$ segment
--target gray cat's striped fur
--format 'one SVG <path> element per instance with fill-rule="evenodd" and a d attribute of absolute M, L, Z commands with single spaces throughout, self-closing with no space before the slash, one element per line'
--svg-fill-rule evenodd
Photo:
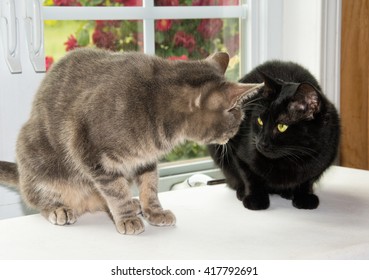
<path fill-rule="evenodd" d="M 202 61 L 171 61 L 138 53 L 116 53 L 93 49 L 80 49 L 70 53 L 49 71 L 36 94 L 30 118 L 21 130 L 17 143 L 17 163 L 0 162 L 0 183 L 17 186 L 28 205 L 39 210 L 51 222 L 58 225 L 71 224 L 84 212 L 103 210 L 110 214 L 119 232 L 125 234 L 138 234 L 145 230 L 139 212 L 151 224 L 159 226 L 175 225 L 176 219 L 170 210 L 163 210 L 157 195 L 157 160 L 178 144 L 188 139 L 203 143 L 226 143 L 238 130 L 243 114 L 238 106 L 239 100 L 256 86 L 226 82 L 224 75 L 230 57 L 224 53 L 218 53 Z M 135 181 L 139 187 L 139 200 L 131 199 L 130 186 Z"/>

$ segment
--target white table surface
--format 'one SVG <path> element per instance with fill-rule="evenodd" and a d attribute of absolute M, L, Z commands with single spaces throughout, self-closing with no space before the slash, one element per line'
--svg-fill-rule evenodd
<path fill-rule="evenodd" d="M 369 171 L 332 167 L 325 174 L 319 183 L 316 192 L 320 199 L 320 207 L 315 210 L 299 210 L 293 207 L 289 201 L 276 196 L 271 196 L 271 206 L 268 210 L 258 211 L 251 211 L 244 208 L 241 202 L 236 199 L 235 192 L 223 185 L 202 187 L 176 191 L 160 193 L 160 199 L 164 207 L 173 211 L 177 218 L 177 226 L 162 228 L 150 226 L 145 221 L 146 231 L 138 236 L 126 236 L 118 234 L 110 218 L 104 213 L 85 214 L 72 226 L 53 226 L 38 214 L 24 217 L 0 220 L 0 259 L 156 259 L 160 260 L 167 259 L 302 259 L 369 259 Z"/>

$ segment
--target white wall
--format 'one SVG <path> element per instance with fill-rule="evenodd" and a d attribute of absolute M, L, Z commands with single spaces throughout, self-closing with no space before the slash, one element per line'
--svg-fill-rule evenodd
<path fill-rule="evenodd" d="M 249 0 L 248 5 L 249 9 L 248 36 L 247 40 L 251 43 L 251 48 L 248 53 L 247 61 L 248 71 L 259 64 L 271 59 L 291 60 L 301 64 L 308 68 L 319 80 L 320 74 L 321 32 L 321 8 L 322 4 L 320 0 Z"/>
<path fill-rule="evenodd" d="M 282 43 L 282 58 L 285 60 L 291 60 L 299 63 L 305 66 L 319 81 L 321 75 L 320 71 L 321 67 L 321 33 L 322 27 L 321 12 L 322 0 L 283 0 L 283 7 L 282 34 L 283 38 Z"/>

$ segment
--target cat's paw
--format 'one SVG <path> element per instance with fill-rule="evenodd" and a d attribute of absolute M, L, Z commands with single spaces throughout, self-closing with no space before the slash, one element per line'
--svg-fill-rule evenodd
<path fill-rule="evenodd" d="M 243 205 L 247 208 L 251 210 L 263 210 L 269 208 L 270 202 L 269 197 L 266 193 L 266 195 L 248 195 L 244 197 L 243 201 Z"/>
<path fill-rule="evenodd" d="M 319 198 L 314 194 L 305 194 L 307 195 L 302 195 L 296 196 L 294 197 L 292 202 L 294 207 L 298 208 L 299 209 L 315 209 L 318 207 L 319 203 Z"/>
<path fill-rule="evenodd" d="M 51 223 L 55 225 L 62 225 L 73 224 L 77 221 L 77 217 L 74 211 L 71 209 L 61 207 L 54 210 L 45 210 L 41 211 L 41 214 Z"/>
<path fill-rule="evenodd" d="M 131 235 L 135 235 L 139 234 L 143 232 L 145 228 L 144 227 L 143 221 L 138 217 L 128 217 L 130 218 L 125 218 L 117 222 L 116 223 L 116 227 L 119 233 L 124 234 Z"/>
<path fill-rule="evenodd" d="M 154 209 L 147 209 L 143 211 L 143 215 L 146 220 L 152 225 L 157 226 L 171 226 L 175 225 L 176 221 L 176 217 L 175 216 L 170 210 Z"/>
<path fill-rule="evenodd" d="M 245 196 L 245 189 L 243 188 L 237 188 L 236 193 L 237 197 L 240 201 L 244 201 L 243 200 Z"/>

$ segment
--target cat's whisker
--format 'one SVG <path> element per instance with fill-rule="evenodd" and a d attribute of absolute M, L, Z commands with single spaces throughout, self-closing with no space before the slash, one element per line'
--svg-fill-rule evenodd
<path fill-rule="evenodd" d="M 306 161 L 307 157 L 314 160 L 318 161 L 317 157 L 319 153 L 311 148 L 299 146 L 286 146 L 278 152 L 282 155 L 282 156 L 287 158 L 294 162 L 296 164 L 300 164 Z"/>
<path fill-rule="evenodd" d="M 266 107 L 262 104 L 258 103 L 256 103 L 260 100 L 264 98 L 261 97 L 257 98 L 256 98 L 247 102 L 244 102 L 241 106 L 242 108 L 253 107 L 265 108 Z"/>
<path fill-rule="evenodd" d="M 302 156 L 307 156 L 312 158 L 316 158 L 319 153 L 313 149 L 307 147 L 297 146 L 288 146 L 283 148 L 285 149 L 298 154 Z"/>
<path fill-rule="evenodd" d="M 216 150 L 216 154 L 220 155 L 219 156 L 219 167 L 223 168 L 224 166 L 224 161 L 225 153 L 224 146 L 228 144 L 218 144 Z"/>

